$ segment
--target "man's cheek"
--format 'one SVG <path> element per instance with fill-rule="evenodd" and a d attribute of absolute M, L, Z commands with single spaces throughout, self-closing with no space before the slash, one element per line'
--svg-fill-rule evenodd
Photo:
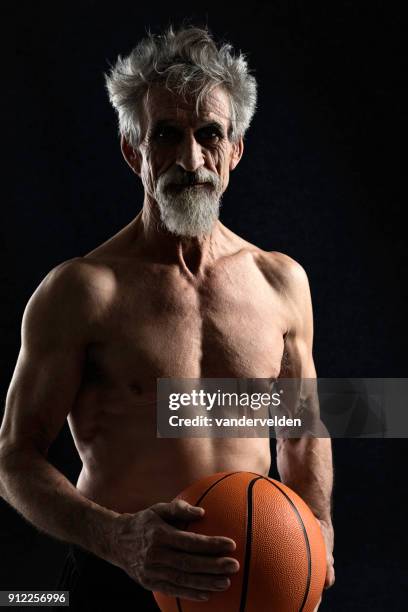
<path fill-rule="evenodd" d="M 151 194 L 154 194 L 155 187 L 155 183 L 156 183 L 153 169 L 154 168 L 150 167 L 147 163 L 143 165 L 142 174 L 141 178 L 144 186 L 147 192 Z"/>
<path fill-rule="evenodd" d="M 229 176 L 229 163 L 228 159 L 227 152 L 224 148 L 217 151 L 216 159 L 214 159 L 215 172 L 217 173 L 220 178 L 221 183 L 223 187 L 228 184 Z"/>
<path fill-rule="evenodd" d="M 141 178 L 142 180 L 143 186 L 146 192 L 150 194 L 151 195 L 153 195 L 153 187 L 150 179 L 148 174 L 144 173 Z"/>

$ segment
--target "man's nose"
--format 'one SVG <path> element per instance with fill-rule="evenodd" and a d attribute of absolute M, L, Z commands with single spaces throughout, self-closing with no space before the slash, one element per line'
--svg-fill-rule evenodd
<path fill-rule="evenodd" d="M 196 140 L 193 135 L 188 135 L 180 142 L 178 152 L 177 164 L 187 171 L 193 172 L 204 165 L 204 160 L 202 150 L 200 144 Z"/>

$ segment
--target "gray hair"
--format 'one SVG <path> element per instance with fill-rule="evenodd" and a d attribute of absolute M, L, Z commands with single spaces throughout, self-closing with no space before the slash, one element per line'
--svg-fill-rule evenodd
<path fill-rule="evenodd" d="M 152 85 L 159 84 L 171 91 L 184 97 L 191 96 L 196 100 L 196 110 L 197 114 L 204 97 L 217 85 L 222 85 L 229 95 L 231 111 L 230 140 L 235 141 L 244 135 L 250 124 L 256 108 L 257 94 L 257 81 L 249 72 L 245 55 L 241 53 L 234 55 L 232 46 L 228 43 L 217 46 L 208 30 L 191 26 L 174 31 L 171 25 L 163 35 L 152 35 L 149 31 L 146 38 L 142 39 L 127 57 L 118 56 L 116 63 L 105 76 L 110 102 L 118 114 L 119 126 L 119 135 L 123 136 L 136 149 L 142 141 L 141 119 L 144 97 Z"/>

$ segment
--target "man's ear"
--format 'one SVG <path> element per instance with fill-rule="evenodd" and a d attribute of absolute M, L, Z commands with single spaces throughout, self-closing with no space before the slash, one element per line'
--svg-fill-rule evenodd
<path fill-rule="evenodd" d="M 240 139 L 232 144 L 232 153 L 231 155 L 229 167 L 230 171 L 234 170 L 235 168 L 238 164 L 242 156 L 244 148 L 243 138 L 241 136 Z"/>
<path fill-rule="evenodd" d="M 128 142 L 124 136 L 121 136 L 121 149 L 123 156 L 125 160 L 132 170 L 134 172 L 140 177 L 141 171 L 141 155 L 139 150 L 133 148 Z"/>

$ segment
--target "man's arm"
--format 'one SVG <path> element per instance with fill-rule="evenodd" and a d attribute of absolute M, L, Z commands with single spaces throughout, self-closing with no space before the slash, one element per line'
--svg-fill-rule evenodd
<path fill-rule="evenodd" d="M 311 419 L 314 432 L 321 430 L 326 437 L 316 437 L 306 434 L 299 438 L 277 438 L 277 465 L 281 480 L 299 494 L 309 506 L 320 523 L 325 540 L 327 552 L 327 563 L 326 588 L 334 584 L 333 555 L 334 536 L 331 515 L 331 499 L 333 484 L 333 470 L 331 440 L 326 429 L 320 421 L 318 399 L 315 390 L 315 381 L 307 380 L 297 388 L 302 395 L 303 415 Z M 313 316 L 310 289 L 306 273 L 300 264 L 283 255 L 285 271 L 285 299 L 288 305 L 289 325 L 285 338 L 285 366 L 281 369 L 280 378 L 316 379 L 316 372 L 312 355 L 313 335 Z"/>
<path fill-rule="evenodd" d="M 48 274 L 29 300 L 23 316 L 21 348 L 6 400 L 5 414 L 0 433 L 0 493 L 3 498 L 39 529 L 59 539 L 77 544 L 103 557 L 109 555 L 109 545 L 113 519 L 119 515 L 83 497 L 66 477 L 49 463 L 46 458 L 49 447 L 56 437 L 73 405 L 80 385 L 90 325 L 89 317 L 92 310 L 93 290 L 85 277 L 90 272 L 77 260 L 72 260 L 57 267 Z"/>
<path fill-rule="evenodd" d="M 235 543 L 229 538 L 202 535 L 181 530 L 172 523 L 195 521 L 203 516 L 204 510 L 193 506 L 182 500 L 158 503 L 138 512 L 118 514 L 87 499 L 55 468 L 46 459 L 48 449 L 60 430 L 75 401 L 81 382 L 86 349 L 92 340 L 90 336 L 95 318 L 113 294 L 112 283 L 105 275 L 99 276 L 84 263 L 73 261 L 58 267 L 47 276 L 29 301 L 23 318 L 21 350 L 7 397 L 5 417 L 0 432 L 0 495 L 37 528 L 54 537 L 81 546 L 124 570 L 133 579 L 147 589 L 199 601 L 229 587 L 229 576 L 239 570 L 236 560 L 228 555 L 235 549 Z"/>

